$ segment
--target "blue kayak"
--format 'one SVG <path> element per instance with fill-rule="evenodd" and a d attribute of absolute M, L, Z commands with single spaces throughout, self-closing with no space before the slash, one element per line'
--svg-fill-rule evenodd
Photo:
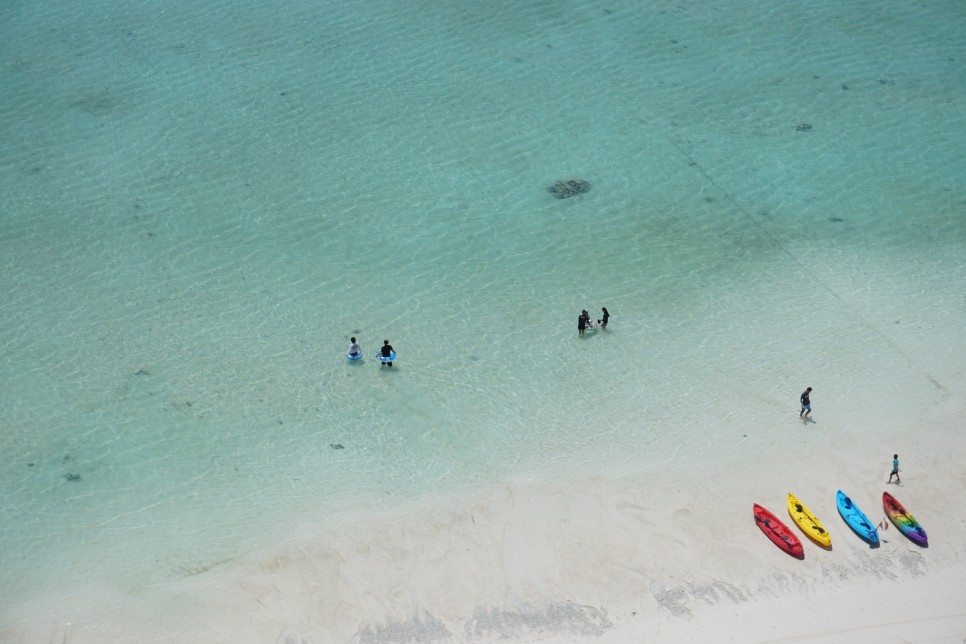
<path fill-rule="evenodd" d="M 852 530 L 861 538 L 866 541 L 871 545 L 878 545 L 879 539 L 876 527 L 873 526 L 868 518 L 852 501 L 852 500 L 840 490 L 836 494 L 837 505 L 839 513 Z"/>

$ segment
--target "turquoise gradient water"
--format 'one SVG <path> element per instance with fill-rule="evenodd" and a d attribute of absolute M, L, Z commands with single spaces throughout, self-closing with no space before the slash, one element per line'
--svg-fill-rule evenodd
<path fill-rule="evenodd" d="M 385 508 L 430 490 L 480 487 L 505 478 L 669 467 L 746 449 L 750 428 L 786 421 L 804 384 L 816 384 L 817 411 L 876 393 L 890 402 L 871 411 L 870 425 L 901 411 L 908 396 L 936 402 L 948 396 L 961 374 L 966 256 L 966 41 L 959 3 L 833 2 L 772 6 L 735 0 L 724 5 L 692 2 L 456 3 L 7 3 L 0 10 L 0 286 L 4 295 L 0 352 L 0 543 L 0 625 L 18 620 L 18 603 L 62 596 L 95 581 L 123 593 L 197 574 L 362 504 Z M 342 357 L 352 334 L 370 357 L 387 337 L 400 355 L 391 371 L 370 358 L 352 365 Z M 611 329 L 576 337 L 577 314 L 611 310 Z M 591 192 L 573 199 L 555 200 L 546 187 L 570 177 L 591 182 Z"/>

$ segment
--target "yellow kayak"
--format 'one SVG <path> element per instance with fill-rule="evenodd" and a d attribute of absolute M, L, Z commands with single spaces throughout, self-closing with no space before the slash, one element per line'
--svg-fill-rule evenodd
<path fill-rule="evenodd" d="M 793 495 L 790 492 L 787 497 L 787 502 L 789 514 L 794 521 L 806 535 L 818 544 L 824 547 L 831 547 L 831 538 L 829 534 L 818 519 L 812 514 L 805 505 Z"/>

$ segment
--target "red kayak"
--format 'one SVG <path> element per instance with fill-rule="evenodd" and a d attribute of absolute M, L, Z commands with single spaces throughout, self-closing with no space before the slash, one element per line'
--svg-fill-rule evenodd
<path fill-rule="evenodd" d="M 754 504 L 753 509 L 755 520 L 760 529 L 781 549 L 791 555 L 798 558 L 804 558 L 804 552 L 802 544 L 792 530 L 783 523 L 772 513 L 758 504 Z"/>

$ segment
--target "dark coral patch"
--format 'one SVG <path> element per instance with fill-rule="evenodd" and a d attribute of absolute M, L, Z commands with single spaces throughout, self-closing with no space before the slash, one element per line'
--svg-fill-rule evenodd
<path fill-rule="evenodd" d="M 563 199 L 573 197 L 588 192 L 591 187 L 589 182 L 578 179 L 569 179 L 564 181 L 560 181 L 549 187 L 548 190 L 556 199 Z"/>

